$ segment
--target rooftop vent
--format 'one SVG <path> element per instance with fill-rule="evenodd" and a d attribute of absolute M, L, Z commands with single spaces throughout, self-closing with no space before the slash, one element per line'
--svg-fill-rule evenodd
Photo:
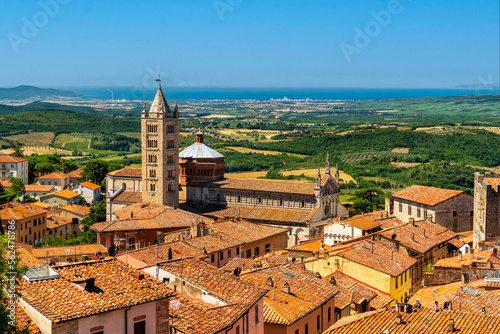
<path fill-rule="evenodd" d="M 288 283 L 286 281 L 283 287 L 282 291 L 287 294 L 290 294 L 290 287 Z"/>
<path fill-rule="evenodd" d="M 266 282 L 267 285 L 273 287 L 274 283 L 273 285 L 273 281 L 271 277 L 268 277 L 267 281 Z"/>

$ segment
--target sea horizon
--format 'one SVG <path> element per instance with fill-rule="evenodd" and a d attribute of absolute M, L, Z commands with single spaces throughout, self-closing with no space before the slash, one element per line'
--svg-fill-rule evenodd
<path fill-rule="evenodd" d="M 303 100 L 307 99 L 316 100 L 361 100 L 401 98 L 436 97 L 474 95 L 500 95 L 500 89 L 460 89 L 454 88 L 448 89 L 444 88 L 251 88 L 239 87 L 235 88 L 225 87 L 179 87 L 163 86 L 163 91 L 167 99 L 192 100 L 265 100 L 278 99 Z M 153 99 L 156 92 L 156 87 L 130 87 L 126 86 L 118 87 L 92 86 L 62 86 L 53 88 L 72 91 L 81 94 L 83 99 L 108 99 L 112 99 L 141 100 Z"/>

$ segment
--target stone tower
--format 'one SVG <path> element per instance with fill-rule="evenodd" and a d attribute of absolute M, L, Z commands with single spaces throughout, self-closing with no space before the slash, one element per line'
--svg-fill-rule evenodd
<path fill-rule="evenodd" d="M 499 173 L 494 176 L 488 172 L 483 175 L 476 172 L 474 176 L 475 181 L 474 190 L 473 243 L 473 247 L 476 248 L 483 242 L 496 240 L 500 234 L 500 177 Z"/>
<path fill-rule="evenodd" d="M 160 205 L 177 206 L 179 201 L 179 183 L 178 179 L 179 163 L 179 117 L 177 104 L 175 104 L 174 112 L 172 113 L 162 91 L 161 83 L 148 113 L 145 104 L 142 111 L 141 118 L 142 166 L 142 201 L 146 201 Z"/>

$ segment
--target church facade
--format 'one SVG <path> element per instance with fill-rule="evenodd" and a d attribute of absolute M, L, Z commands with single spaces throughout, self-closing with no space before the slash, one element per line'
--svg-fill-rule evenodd
<path fill-rule="evenodd" d="M 315 183 L 228 179 L 224 178 L 224 156 L 204 143 L 202 131 L 196 132 L 196 142 L 179 153 L 179 114 L 177 105 L 172 113 L 160 87 L 148 113 L 145 105 L 141 116 L 142 169 L 126 168 L 109 173 L 106 178 L 107 190 L 107 221 L 117 219 L 114 212 L 134 203 L 144 202 L 175 207 L 179 206 L 179 191 L 182 186 L 186 201 L 180 204 L 183 209 L 215 219 L 224 218 L 238 218 L 267 225 L 291 228 L 288 240 L 289 246 L 306 239 L 321 236 L 321 225 L 349 216 L 347 209 L 339 203 L 340 186 L 338 167 L 332 175 L 330 168 L 330 161 L 327 155 L 325 175 L 321 175 L 319 168 Z"/>

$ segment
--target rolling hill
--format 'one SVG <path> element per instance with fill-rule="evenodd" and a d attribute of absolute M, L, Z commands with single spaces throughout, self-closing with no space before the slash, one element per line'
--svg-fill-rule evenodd
<path fill-rule="evenodd" d="M 81 97 L 81 94 L 69 91 L 60 90 L 49 88 L 43 88 L 32 86 L 26 85 L 23 85 L 12 88 L 0 88 L 0 99 L 5 100 L 13 100 L 34 99 L 39 100 L 64 97 L 65 98 L 74 98 Z"/>

